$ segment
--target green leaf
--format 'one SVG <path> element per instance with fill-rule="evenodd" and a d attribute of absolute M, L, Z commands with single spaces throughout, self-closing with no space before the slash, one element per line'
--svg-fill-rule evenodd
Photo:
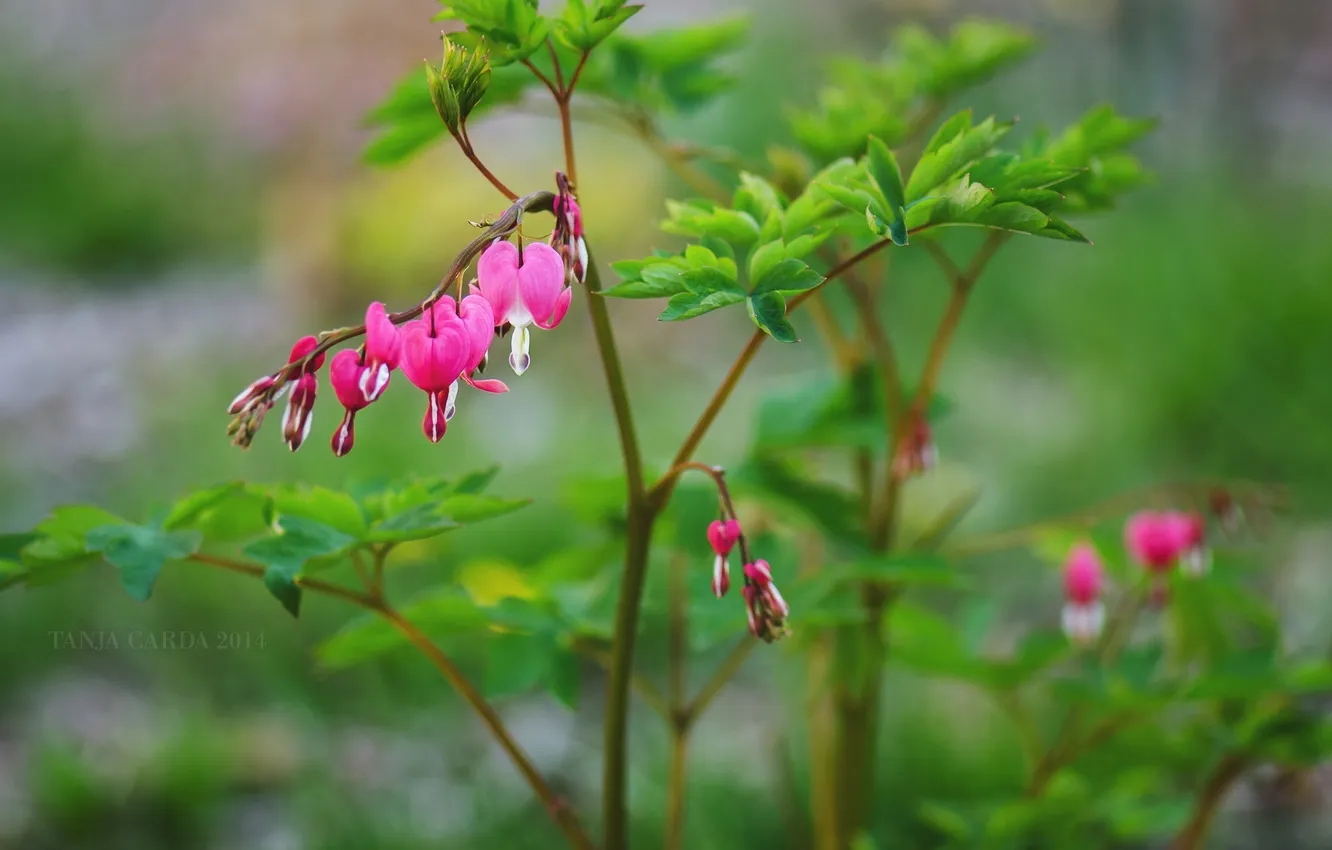
<path fill-rule="evenodd" d="M 743 291 L 731 290 L 723 290 L 703 294 L 688 292 L 672 296 L 668 302 L 666 310 L 659 316 L 659 321 L 678 321 L 690 319 L 721 308 L 744 301 L 746 296 Z"/>
<path fill-rule="evenodd" d="M 485 629 L 488 621 L 485 613 L 464 593 L 454 585 L 429 590 L 399 609 L 400 615 L 431 636 L 470 635 Z M 321 665 L 330 669 L 339 669 L 368 661 L 390 650 L 407 645 L 407 640 L 399 631 L 376 615 L 369 614 L 349 623 L 319 646 L 316 656 Z"/>
<path fill-rule="evenodd" d="M 989 151 L 994 145 L 1011 127 L 1010 123 L 998 124 L 992 116 L 975 127 L 965 127 L 955 137 L 924 155 L 913 170 L 906 189 L 906 201 L 911 202 L 932 194 L 931 190 L 954 177 Z"/>
<path fill-rule="evenodd" d="M 682 277 L 684 269 L 673 263 L 667 262 L 657 262 L 638 269 L 638 280 L 627 280 L 623 283 L 602 291 L 602 295 L 610 297 L 635 298 L 647 298 L 668 297 L 689 291 Z"/>
<path fill-rule="evenodd" d="M 748 277 L 751 282 L 760 280 L 780 262 L 786 258 L 786 245 L 779 239 L 757 246 L 748 259 Z"/>
<path fill-rule="evenodd" d="M 86 536 L 87 546 L 90 551 L 101 552 L 108 562 L 119 568 L 122 584 L 131 597 L 141 602 L 149 598 L 160 570 L 167 561 L 184 558 L 197 551 L 201 536 L 196 532 L 167 531 L 159 528 L 122 524 L 100 526 L 88 531 Z"/>
<path fill-rule="evenodd" d="M 751 293 L 751 300 L 773 293 L 785 295 L 808 291 L 822 283 L 825 278 L 802 261 L 793 259 L 786 259 L 769 268 L 761 277 L 756 279 Z M 782 316 L 785 317 L 785 301 L 781 303 Z"/>
<path fill-rule="evenodd" d="M 581 686 L 580 658 L 572 652 L 556 650 L 551 656 L 546 678 L 547 685 L 553 696 L 566 707 L 571 710 L 577 710 Z"/>
<path fill-rule="evenodd" d="M 436 503 L 428 503 L 413 507 L 377 522 L 369 531 L 360 537 L 363 542 L 378 543 L 397 543 L 431 538 L 460 527 L 459 523 L 441 513 L 441 506 Z"/>
<path fill-rule="evenodd" d="M 252 542 L 242 549 L 245 556 L 275 570 L 290 579 L 297 577 L 311 560 L 339 554 L 351 547 L 357 541 L 354 537 L 321 522 L 300 516 L 279 516 L 276 522 L 277 531 L 275 535 Z"/>
<path fill-rule="evenodd" d="M 871 135 L 868 142 L 869 173 L 881 191 L 887 203 L 887 211 L 894 220 L 900 219 L 900 211 L 906 202 L 901 172 L 895 156 L 883 141 Z"/>
<path fill-rule="evenodd" d="M 488 488 L 498 474 L 500 468 L 497 464 L 467 473 L 460 477 L 452 488 L 453 492 L 459 494 L 479 494 Z"/>
<path fill-rule="evenodd" d="M 298 517 L 311 520 L 339 531 L 352 538 L 360 537 L 367 531 L 367 520 L 359 504 L 350 494 L 312 485 L 277 485 L 266 490 L 277 513 L 285 517 Z"/>
<path fill-rule="evenodd" d="M 440 504 L 439 509 L 440 514 L 462 524 L 469 524 L 505 515 L 520 509 L 530 504 L 532 499 L 510 499 L 474 494 L 459 494 L 445 498 Z"/>
<path fill-rule="evenodd" d="M 698 295 L 707 295 L 721 291 L 729 292 L 743 296 L 744 292 L 737 284 L 734 277 L 727 275 L 722 269 L 714 267 L 703 267 L 689 270 L 680 275 L 689 292 Z"/>
<path fill-rule="evenodd" d="M 266 588 L 280 603 L 286 611 L 294 617 L 299 617 L 302 597 L 302 590 L 297 586 L 293 577 L 277 567 L 268 567 L 263 576 L 263 581 Z"/>
<path fill-rule="evenodd" d="M 708 202 L 696 201 L 686 203 L 667 201 L 669 217 L 660 227 L 665 232 L 697 238 L 713 236 L 735 245 L 746 246 L 753 243 L 759 238 L 760 230 L 758 222 L 747 213 L 717 206 Z"/>
<path fill-rule="evenodd" d="M 203 517 L 220 504 L 243 490 L 244 484 L 238 481 L 219 485 L 193 493 L 177 502 L 168 513 L 162 524 L 164 529 L 169 531 L 194 527 Z"/>
<path fill-rule="evenodd" d="M 735 193 L 732 205 L 735 209 L 745 212 L 755 220 L 765 222 L 775 213 L 780 224 L 783 210 L 783 200 L 778 190 L 770 183 L 762 178 L 747 172 L 741 172 L 739 176 L 740 184 Z"/>
<path fill-rule="evenodd" d="M 780 292 L 766 292 L 745 299 L 752 320 L 764 332 L 779 342 L 794 343 L 799 341 L 796 331 L 787 318 L 785 300 Z"/>
<path fill-rule="evenodd" d="M 500 699 L 525 693 L 533 689 L 543 681 L 550 664 L 550 657 L 547 639 L 523 634 L 506 633 L 494 636 L 487 641 L 488 660 L 484 682 L 485 695 L 492 699 Z"/>

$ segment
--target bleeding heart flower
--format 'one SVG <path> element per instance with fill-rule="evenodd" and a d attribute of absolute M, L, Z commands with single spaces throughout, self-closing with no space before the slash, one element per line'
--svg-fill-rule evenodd
<path fill-rule="evenodd" d="M 1100 558 L 1095 549 L 1089 544 L 1078 544 L 1071 549 L 1064 566 L 1064 582 L 1066 601 L 1062 614 L 1062 627 L 1067 636 L 1076 642 L 1086 644 L 1098 639 L 1104 627 L 1105 617 L 1104 605 L 1100 600 L 1103 582 L 1103 570 Z"/>
<path fill-rule="evenodd" d="M 421 317 L 402 326 L 400 368 L 411 383 L 429 394 L 430 398 L 422 429 L 432 442 L 437 442 L 445 434 L 447 422 L 455 415 L 459 379 L 485 392 L 502 393 L 508 388 L 498 380 L 476 380 L 471 376 L 484 359 L 496 324 L 490 303 L 478 294 L 463 298 L 460 308 L 452 299 L 445 298 L 433 304 Z"/>
<path fill-rule="evenodd" d="M 938 457 L 928 420 L 924 415 L 913 413 L 909 428 L 901 440 L 894 454 L 892 469 L 895 478 L 902 479 L 921 474 L 933 468 L 937 463 Z"/>
<path fill-rule="evenodd" d="M 715 555 L 712 585 L 713 594 L 719 598 L 726 595 L 730 585 L 729 561 L 727 557 L 741 537 L 741 528 L 737 519 L 712 521 L 707 530 L 707 536 Z"/>
<path fill-rule="evenodd" d="M 1145 511 L 1131 516 L 1125 525 L 1125 546 L 1134 560 L 1154 573 L 1163 574 L 1173 568 L 1182 550 L 1181 538 L 1178 525 L 1171 514 Z"/>
<path fill-rule="evenodd" d="M 538 242 L 528 244 L 520 255 L 517 247 L 509 242 L 497 239 L 482 255 L 477 264 L 478 283 L 474 291 L 489 301 L 494 313 L 494 327 L 513 326 L 513 336 L 509 361 L 516 374 L 522 375 L 530 365 L 530 325 L 547 330 L 557 326 L 566 314 L 571 300 L 572 290 L 565 286 L 564 264 L 558 253 L 547 244 Z"/>
<path fill-rule="evenodd" d="M 429 403 L 423 422 L 424 434 L 433 442 L 438 442 L 446 432 L 448 410 L 453 407 L 459 378 L 472 356 L 473 345 L 467 327 L 457 314 L 455 302 L 450 298 L 443 298 L 428 307 L 422 317 L 400 326 L 401 346 L 400 368 L 411 383 L 429 395 Z"/>
<path fill-rule="evenodd" d="M 557 170 L 556 175 L 558 190 L 553 206 L 553 211 L 556 218 L 556 225 L 551 237 L 550 245 L 559 252 L 565 265 L 569 284 L 585 282 L 588 261 L 588 254 L 583 232 L 583 226 L 580 208 L 572 193 L 565 175 Z"/>
<path fill-rule="evenodd" d="M 366 402 L 374 402 L 387 387 L 392 369 L 397 368 L 401 354 L 401 334 L 399 329 L 388 317 L 384 305 L 377 301 L 371 303 L 367 309 L 365 319 L 365 342 L 364 369 L 359 376 L 359 386 Z"/>
<path fill-rule="evenodd" d="M 356 412 L 371 404 L 363 389 L 372 370 L 363 360 L 361 353 L 353 349 L 345 349 L 335 354 L 330 363 L 330 382 L 339 401 L 345 408 L 343 420 L 332 437 L 331 444 L 334 454 L 340 458 L 351 450 L 354 444 L 354 420 Z"/>
<path fill-rule="evenodd" d="M 744 565 L 745 584 L 743 594 L 746 603 L 749 627 L 752 634 L 766 642 L 770 642 L 786 634 L 785 623 L 789 615 L 789 607 L 773 582 L 769 564 L 762 559 Z"/>

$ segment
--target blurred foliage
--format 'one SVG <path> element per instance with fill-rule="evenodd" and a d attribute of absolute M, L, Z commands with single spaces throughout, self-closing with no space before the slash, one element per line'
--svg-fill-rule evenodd
<path fill-rule="evenodd" d="M 235 263 L 250 255 L 257 240 L 257 216 L 241 163 L 209 167 L 205 162 L 218 149 L 186 128 L 134 139 L 130 133 L 118 136 L 96 123 L 84 93 L 60 89 L 53 82 L 0 68 L 0 197 L 0 258 L 93 278 L 159 273 L 184 263 Z"/>

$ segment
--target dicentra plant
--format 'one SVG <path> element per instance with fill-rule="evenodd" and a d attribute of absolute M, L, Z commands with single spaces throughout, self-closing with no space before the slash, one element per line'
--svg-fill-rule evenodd
<path fill-rule="evenodd" d="M 418 648 L 478 714 L 573 847 L 623 850 L 630 842 L 628 787 L 630 700 L 634 691 L 670 730 L 664 846 L 705 846 L 685 837 L 686 752 L 691 731 L 749 654 L 780 639 L 804 657 L 803 738 L 808 740 L 808 835 L 793 835 L 790 847 L 1106 847 L 1172 835 L 1178 849 L 1199 848 L 1222 796 L 1249 767 L 1266 762 L 1299 766 L 1329 750 L 1329 726 L 1299 696 L 1329 686 L 1332 670 L 1284 651 L 1276 618 L 1252 590 L 1237 543 L 1212 555 L 1212 540 L 1268 513 L 1280 493 L 1263 486 L 1211 481 L 1155 486 L 1017 530 L 957 540 L 952 532 L 979 496 L 967 483 L 925 502 L 919 488 L 938 476 L 931 423 L 948 409 L 936 393 L 954 333 L 990 261 L 1013 239 L 1045 239 L 1058 251 L 1089 243 L 1069 219 L 1104 211 L 1146 177 L 1128 148 L 1155 124 L 1097 106 L 1064 130 L 1033 132 L 1015 144 L 1013 122 L 956 109 L 958 95 L 1032 53 L 1034 39 L 1005 25 L 969 20 L 940 37 L 913 26 L 899 30 L 882 57 L 837 59 L 814 104 L 794 107 L 766 162 L 740 166 L 736 154 L 662 137 L 661 117 L 712 102 L 731 82 L 718 63 L 744 40 L 743 20 L 640 35 L 620 31 L 641 7 L 614 0 L 575 0 L 549 15 L 533 0 L 457 0 L 440 13 L 460 25 L 445 35 L 442 62 L 409 75 L 371 117 L 382 130 L 366 154 L 376 164 L 395 164 L 447 135 L 504 198 L 504 207 L 456 210 L 479 231 L 417 304 L 369 304 L 364 324 L 311 334 L 231 403 L 233 441 L 247 447 L 281 402 L 280 436 L 294 452 L 309 440 L 322 373 L 344 411 L 329 440 L 337 456 L 355 449 L 356 423 L 391 384 L 424 392 L 424 436 L 437 443 L 473 391 L 512 392 L 488 356 L 496 337 L 508 337 L 508 366 L 522 376 L 542 350 L 539 331 L 570 333 L 569 312 L 589 314 L 619 438 L 624 478 L 593 493 L 593 546 L 562 553 L 526 576 L 524 594 L 480 602 L 453 582 L 406 602 L 392 599 L 384 567 L 400 544 L 434 537 L 522 507 L 526 501 L 486 495 L 493 468 L 449 480 L 414 477 L 339 490 L 234 482 L 189 495 L 142 525 L 90 506 L 59 507 L 36 530 L 3 538 L 7 585 L 35 584 L 105 559 L 136 599 L 147 599 L 164 564 L 182 561 L 258 578 L 294 616 L 306 592 L 333 596 L 369 612 L 325 643 L 320 658 L 330 666 L 364 661 L 405 641 Z M 876 770 L 888 664 L 968 683 L 1010 718 L 1026 758 L 1011 794 L 987 801 L 924 801 L 908 823 L 877 819 Z M 742 305 L 754 329 L 674 454 L 639 445 L 630 388 L 617 347 L 616 299 L 665 299 L 661 321 L 680 322 Z M 666 250 L 609 263 L 619 281 L 604 286 L 594 220 L 582 219 L 573 111 L 623 128 L 661 155 L 698 197 L 666 203 Z M 490 701 L 541 687 L 572 706 L 584 656 L 607 669 L 599 838 L 529 760 Z M 729 470 L 695 458 L 704 438 L 765 343 L 798 343 L 793 316 L 800 307 L 831 353 L 830 375 L 765 401 L 747 455 Z M 1067 605 L 1011 648 L 991 647 L 960 560 L 1024 546 L 1062 567 Z M 553 186 L 512 188 L 474 146 L 468 127 L 485 111 L 535 97 L 553 100 L 562 155 Z M 890 255 L 921 250 L 936 264 L 949 295 L 942 317 L 883 315 L 887 287 L 941 285 L 889 276 Z M 919 375 L 902 374 L 892 323 L 936 323 Z M 641 631 L 662 629 L 669 675 L 656 684 L 634 664 Z M 690 694 L 688 664 L 729 643 L 732 648 Z M 980 237 L 964 257 L 966 230 Z"/>

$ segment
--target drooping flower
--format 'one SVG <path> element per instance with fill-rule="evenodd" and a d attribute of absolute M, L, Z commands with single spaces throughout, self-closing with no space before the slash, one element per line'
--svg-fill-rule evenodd
<path fill-rule="evenodd" d="M 1065 634 L 1073 641 L 1084 644 L 1093 642 L 1098 639 L 1104 627 L 1105 617 L 1104 605 L 1100 599 L 1103 582 L 1103 570 L 1100 558 L 1095 549 L 1089 544 L 1078 544 L 1071 549 L 1064 565 L 1064 585 L 1066 602 L 1062 612 L 1062 624 Z"/>
<path fill-rule="evenodd" d="M 707 530 L 707 537 L 715 555 L 712 585 L 713 594 L 719 598 L 726 595 L 730 585 L 730 577 L 728 555 L 739 540 L 742 532 L 738 519 L 712 521 Z"/>
<path fill-rule="evenodd" d="M 494 328 L 489 306 L 479 296 L 467 296 L 461 305 L 466 318 L 459 315 L 454 300 L 445 297 L 431 305 L 421 317 L 402 326 L 400 367 L 409 381 L 430 396 L 423 424 L 424 434 L 433 442 L 438 442 L 445 434 L 448 421 L 454 413 L 459 379 L 490 392 L 501 392 L 507 389 L 502 383 L 488 381 L 474 382 L 470 374 L 484 357 Z"/>
<path fill-rule="evenodd" d="M 747 610 L 749 629 L 754 636 L 768 643 L 785 635 L 785 624 L 789 614 L 789 608 L 772 578 L 769 564 L 764 560 L 757 560 L 744 565 L 745 584 L 743 592 Z"/>
<path fill-rule="evenodd" d="M 494 311 L 494 327 L 511 326 L 513 330 L 509 362 L 515 373 L 521 376 L 530 365 L 530 325 L 549 331 L 559 324 L 569 309 L 572 291 L 565 283 L 564 263 L 557 251 L 542 242 L 528 243 L 520 256 L 517 246 L 509 242 L 497 239 L 482 255 L 477 264 L 478 282 L 475 291 L 488 301 Z"/>
<path fill-rule="evenodd" d="M 938 457 L 928 420 L 923 414 L 915 413 L 906 432 L 901 438 L 894 454 L 893 463 L 893 473 L 896 478 L 902 479 L 921 474 L 937 465 Z"/>
<path fill-rule="evenodd" d="M 569 284 L 585 282 L 588 261 L 588 254 L 583 232 L 583 226 L 580 208 L 569 187 L 567 178 L 563 173 L 556 171 L 558 191 L 553 206 L 556 222 L 550 245 L 560 253 L 566 269 Z"/>
<path fill-rule="evenodd" d="M 318 387 L 316 372 L 323 364 L 325 356 L 322 352 L 310 360 L 296 380 L 283 415 L 283 430 L 284 440 L 292 452 L 297 451 L 308 436 L 312 425 L 312 415 Z M 311 335 L 298 341 L 291 351 L 288 363 L 294 363 L 307 357 L 317 346 L 317 339 Z"/>
<path fill-rule="evenodd" d="M 373 402 L 383 393 L 389 382 L 391 370 L 397 368 L 401 354 L 401 334 L 399 329 L 388 317 L 383 303 L 376 301 L 368 306 L 365 318 L 365 350 L 363 364 L 365 368 L 358 376 L 359 387 L 366 402 Z"/>
<path fill-rule="evenodd" d="M 1175 565 L 1181 553 L 1181 538 L 1176 521 L 1170 514 L 1147 511 L 1142 511 L 1130 517 L 1125 526 L 1125 545 L 1133 559 L 1153 573 L 1162 574 L 1168 573 Z"/>
<path fill-rule="evenodd" d="M 353 349 L 345 349 L 336 353 L 330 362 L 330 381 L 336 396 L 345 409 L 343 420 L 331 438 L 331 446 L 335 455 L 341 457 L 348 453 L 354 446 L 354 419 L 357 412 L 370 404 L 364 389 L 367 383 L 367 377 L 372 371 L 364 361 L 361 353 Z"/>
<path fill-rule="evenodd" d="M 1211 564 L 1211 554 L 1205 539 L 1205 524 L 1201 516 L 1195 513 L 1172 513 L 1169 517 L 1176 533 L 1181 571 L 1186 575 L 1192 577 L 1200 577 L 1209 571 Z"/>

